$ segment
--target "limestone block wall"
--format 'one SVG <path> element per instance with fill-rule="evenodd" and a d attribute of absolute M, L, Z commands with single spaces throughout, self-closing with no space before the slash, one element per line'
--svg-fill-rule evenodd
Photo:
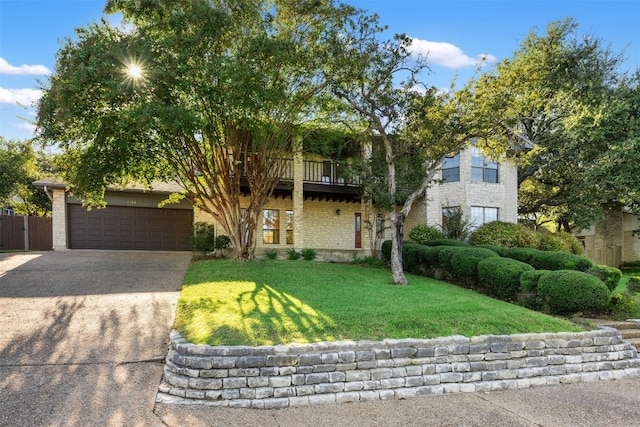
<path fill-rule="evenodd" d="M 211 346 L 190 344 L 176 331 L 171 332 L 171 348 L 166 359 L 163 380 L 159 388 L 158 401 L 176 403 L 251 408 L 269 408 L 375 400 L 412 398 L 420 395 L 498 390 L 557 384 L 640 377 L 640 359 L 635 348 L 623 340 L 616 329 L 603 328 L 595 331 L 575 333 L 524 334 L 504 336 L 452 337 L 443 338 L 348 342 L 329 342 L 255 347 L 241 346 Z"/>
<path fill-rule="evenodd" d="M 67 242 L 67 216 L 66 193 L 64 189 L 52 189 L 52 238 L 53 250 L 64 250 L 68 249 Z"/>

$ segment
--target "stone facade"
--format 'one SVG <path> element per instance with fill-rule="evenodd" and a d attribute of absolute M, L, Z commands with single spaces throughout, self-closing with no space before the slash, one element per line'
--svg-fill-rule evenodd
<path fill-rule="evenodd" d="M 66 191 L 63 189 L 51 189 L 52 197 L 52 234 L 53 250 L 64 250 L 68 249 L 67 230 L 67 202 Z"/>
<path fill-rule="evenodd" d="M 158 401 L 176 403 L 249 408 L 271 408 L 375 400 L 402 399 L 431 394 L 488 391 L 557 384 L 640 377 L 640 359 L 635 348 L 623 340 L 616 329 L 603 328 L 596 331 L 573 333 L 524 334 L 507 336 L 452 337 L 429 339 L 414 339 L 350 342 L 329 342 L 255 347 L 237 346 L 211 346 L 190 344 L 175 331 L 171 332 L 171 349 L 166 359 L 163 380 L 159 388 Z"/>

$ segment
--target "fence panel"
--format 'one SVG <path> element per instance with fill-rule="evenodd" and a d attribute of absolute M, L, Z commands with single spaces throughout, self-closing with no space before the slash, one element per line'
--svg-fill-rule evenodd
<path fill-rule="evenodd" d="M 0 218 L 0 250 L 25 250 L 25 240 L 24 219 L 20 216 L 6 216 L 2 215 Z"/>
<path fill-rule="evenodd" d="M 51 250 L 53 245 L 52 242 L 52 218 L 48 217 L 29 217 L 29 250 L 44 251 Z"/>

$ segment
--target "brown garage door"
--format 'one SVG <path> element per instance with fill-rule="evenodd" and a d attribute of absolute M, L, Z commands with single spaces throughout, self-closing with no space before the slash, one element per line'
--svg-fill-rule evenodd
<path fill-rule="evenodd" d="M 69 231 L 70 249 L 158 250 L 189 250 L 189 241 L 193 219 L 193 210 L 110 206 L 103 209 L 94 209 L 88 211 L 80 205 L 69 204 Z"/>

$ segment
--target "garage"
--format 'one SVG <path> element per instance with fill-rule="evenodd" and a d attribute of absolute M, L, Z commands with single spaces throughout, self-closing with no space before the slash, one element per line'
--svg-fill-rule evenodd
<path fill-rule="evenodd" d="M 177 251 L 190 250 L 189 242 L 193 219 L 193 210 L 141 207 L 117 206 L 108 206 L 103 209 L 93 209 L 89 211 L 79 204 L 68 204 L 69 245 L 71 249 L 143 250 Z"/>

